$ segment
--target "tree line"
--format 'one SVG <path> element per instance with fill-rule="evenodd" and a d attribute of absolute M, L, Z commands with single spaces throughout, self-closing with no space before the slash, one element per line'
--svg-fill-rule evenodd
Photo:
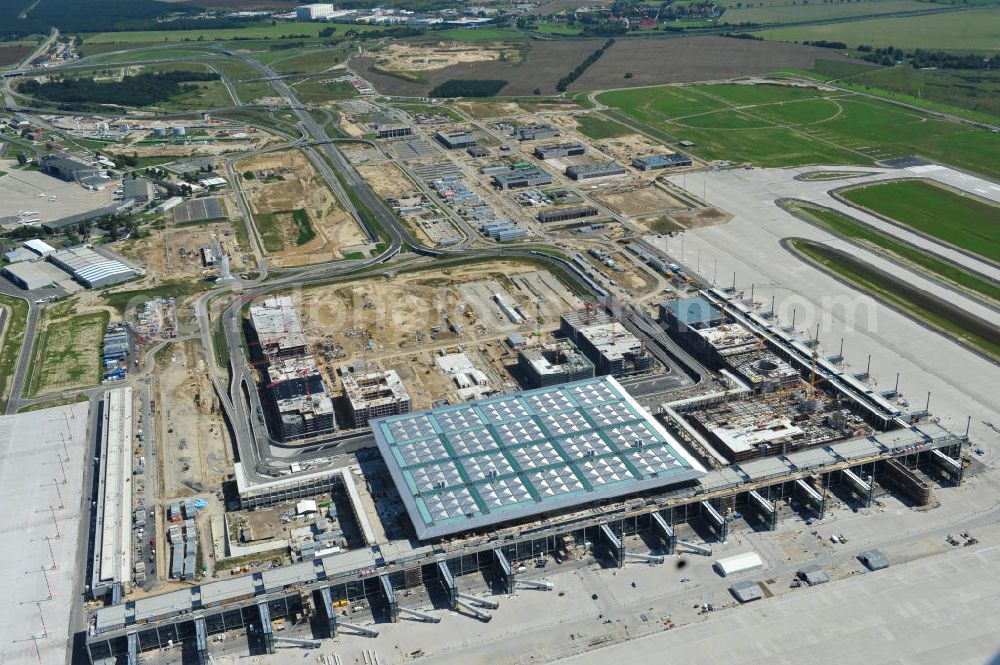
<path fill-rule="evenodd" d="M 557 82 L 556 87 L 557 91 L 564 92 L 576 80 L 592 65 L 603 56 L 607 49 L 615 43 L 615 39 L 608 39 L 602 47 L 591 54 L 572 71 Z"/>
<path fill-rule="evenodd" d="M 866 45 L 861 45 L 857 49 L 865 54 L 860 57 L 869 62 L 882 65 L 890 66 L 898 62 L 906 62 L 915 68 L 928 68 L 982 70 L 991 70 L 1000 69 L 1000 54 L 989 57 L 979 54 L 958 54 L 920 49 L 910 52 L 891 46 L 883 48 L 876 48 Z"/>
<path fill-rule="evenodd" d="M 182 82 L 219 80 L 219 75 L 213 72 L 172 71 L 168 72 L 142 73 L 124 77 L 120 83 L 103 83 L 87 77 L 57 79 L 43 83 L 33 79 L 26 81 L 19 86 L 19 91 L 37 98 L 61 104 L 108 104 L 141 107 L 158 103 L 180 94 L 197 90 L 196 86 L 182 85 Z"/>

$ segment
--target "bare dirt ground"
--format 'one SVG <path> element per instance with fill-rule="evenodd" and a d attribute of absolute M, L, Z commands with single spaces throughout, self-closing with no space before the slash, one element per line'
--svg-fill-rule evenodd
<path fill-rule="evenodd" d="M 571 86 L 571 90 L 597 90 L 655 85 L 665 83 L 713 80 L 743 76 L 756 76 L 784 68 L 812 68 L 817 58 L 848 60 L 829 49 L 798 45 L 714 37 L 685 37 L 672 39 L 619 40 Z M 506 95 L 531 95 L 536 87 L 543 94 L 556 94 L 555 84 L 604 43 L 604 39 L 534 41 L 526 49 L 523 61 L 518 63 L 493 60 L 458 64 L 421 73 L 422 81 L 409 81 L 371 71 L 372 66 L 378 68 L 374 56 L 355 57 L 350 65 L 383 94 L 424 96 L 433 87 L 450 79 L 496 79 L 510 81 L 500 94 Z M 625 79 L 626 72 L 632 72 L 632 78 Z"/>
<path fill-rule="evenodd" d="M 185 342 L 167 347 L 157 358 L 155 380 L 159 434 L 161 498 L 178 498 L 216 489 L 232 469 L 231 447 L 218 403 L 209 378 L 203 350 L 198 342 Z"/>
<path fill-rule="evenodd" d="M 671 217 L 676 221 L 688 228 L 697 228 L 726 223 L 732 219 L 733 215 L 722 210 L 712 207 L 688 211 L 678 211 L 671 213 Z"/>
<path fill-rule="evenodd" d="M 240 172 L 254 171 L 255 180 L 242 180 L 242 187 L 255 214 L 288 213 L 273 215 L 274 229 L 271 247 L 280 247 L 269 252 L 272 261 L 278 266 L 295 266 L 338 259 L 342 257 L 344 248 L 356 246 L 366 241 L 365 235 L 352 217 L 340 204 L 304 154 L 297 150 L 276 152 L 252 157 L 239 163 Z M 299 234 L 290 213 L 299 208 L 305 209 L 316 237 L 297 245 Z M 268 246 L 268 229 L 259 228 Z"/>
<path fill-rule="evenodd" d="M 377 194 L 383 198 L 398 197 L 407 192 L 413 191 L 415 187 L 399 169 L 396 165 L 389 162 L 384 162 L 380 164 L 370 164 L 360 165 L 356 167 L 359 173 Z"/>
<path fill-rule="evenodd" d="M 714 80 L 734 77 L 762 75 L 783 68 L 812 68 L 817 58 L 850 61 L 834 51 L 817 47 L 751 40 L 704 36 L 673 39 L 619 40 L 571 86 L 570 90 L 596 90 L 643 86 L 665 83 Z M 624 79 L 626 72 L 632 72 L 632 78 Z"/>
<path fill-rule="evenodd" d="M 202 260 L 201 248 L 217 243 L 230 257 L 230 269 L 235 273 L 245 270 L 247 266 L 244 259 L 246 248 L 241 246 L 231 224 L 227 222 L 177 227 L 172 223 L 162 230 L 152 230 L 148 238 L 123 241 L 115 249 L 145 267 L 149 275 L 163 279 L 198 277 L 217 273 L 217 266 L 205 266 Z"/>
<path fill-rule="evenodd" d="M 317 358 L 328 367 L 331 386 L 337 384 L 334 372 L 339 365 L 357 360 L 373 361 L 385 368 L 396 367 L 416 398 L 415 387 L 405 377 L 427 374 L 421 370 L 405 368 L 413 358 L 441 350 L 502 341 L 511 332 L 520 332 L 527 336 L 536 330 L 536 301 L 544 330 L 557 328 L 560 315 L 582 306 L 582 302 L 548 272 L 523 263 L 499 262 L 488 266 L 474 265 L 439 271 L 397 275 L 393 280 L 371 279 L 336 286 L 312 288 L 302 292 L 301 312 L 306 333 L 314 343 Z M 495 292 L 502 292 L 508 305 L 522 304 L 527 316 L 520 324 L 514 324 L 502 314 L 491 298 Z M 459 334 L 449 330 L 448 321 L 461 325 Z M 426 390 L 422 395 L 437 394 Z"/>
<path fill-rule="evenodd" d="M 640 183 L 632 183 L 631 185 L 619 187 L 613 190 L 592 194 L 593 198 L 624 216 L 648 215 L 652 213 L 682 209 L 687 207 L 680 201 L 655 185 Z"/>
<path fill-rule="evenodd" d="M 509 102 L 480 102 L 458 102 L 455 106 L 472 117 L 478 119 L 522 114 L 524 111 L 518 104 Z"/>
<path fill-rule="evenodd" d="M 405 72 L 426 71 L 439 69 L 459 64 L 496 61 L 506 58 L 515 63 L 519 58 L 518 49 L 500 44 L 487 43 L 483 44 L 472 43 L 440 42 L 435 44 L 392 43 L 374 54 L 376 65 L 382 69 Z"/>
<path fill-rule="evenodd" d="M 523 60 L 518 62 L 493 60 L 458 64 L 421 73 L 422 81 L 410 81 L 372 71 L 379 68 L 372 56 L 352 58 L 351 67 L 367 80 L 371 82 L 379 92 L 396 95 L 412 95 L 423 96 L 436 85 L 451 79 L 486 79 L 505 80 L 510 83 L 501 91 L 503 95 L 531 95 L 534 88 L 539 87 L 542 94 L 554 94 L 556 82 L 571 71 L 604 42 L 589 41 L 538 41 L 525 48 Z"/>
<path fill-rule="evenodd" d="M 623 164 L 629 165 L 636 157 L 671 153 L 662 145 L 640 134 L 627 134 L 619 137 L 607 138 L 592 142 L 598 144 L 601 150 Z"/>

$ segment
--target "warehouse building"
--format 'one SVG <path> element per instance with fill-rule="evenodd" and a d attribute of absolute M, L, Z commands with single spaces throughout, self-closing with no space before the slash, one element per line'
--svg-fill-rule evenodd
<path fill-rule="evenodd" d="M 43 222 L 40 226 L 45 230 L 54 233 L 62 232 L 66 227 L 76 226 L 89 221 L 108 215 L 118 214 L 128 212 L 132 206 L 130 202 L 120 201 L 94 210 L 72 215 L 55 220 Z"/>
<path fill-rule="evenodd" d="M 524 377 L 525 383 L 529 388 L 539 388 L 591 378 L 595 376 L 595 365 L 568 340 L 565 340 L 535 348 L 523 350 L 518 353 L 518 365 Z"/>
<path fill-rule="evenodd" d="M 130 199 L 134 201 L 138 204 L 145 204 L 155 199 L 155 189 L 153 184 L 150 180 L 143 178 L 126 178 L 122 183 L 122 199 Z"/>
<path fill-rule="evenodd" d="M 619 376 L 649 370 L 652 366 L 652 356 L 646 351 L 642 342 L 614 318 L 603 312 L 581 311 L 563 315 L 560 320 L 560 334 L 574 342 L 581 351 L 594 363 L 596 374 Z"/>
<path fill-rule="evenodd" d="M 534 152 L 535 156 L 543 160 L 563 157 L 584 155 L 587 149 L 586 146 L 578 142 L 561 143 L 549 144 L 535 147 Z"/>
<path fill-rule="evenodd" d="M 480 158 L 489 156 L 492 153 L 486 148 L 481 146 L 475 145 L 477 146 L 472 146 L 466 149 L 467 154 L 474 158 Z"/>
<path fill-rule="evenodd" d="M 26 290 L 34 290 L 52 286 L 62 280 L 67 278 L 66 274 L 53 265 L 44 262 L 34 261 L 24 261 L 10 264 L 3 268 L 3 275 L 19 287 Z"/>
<path fill-rule="evenodd" d="M 280 437 L 286 441 L 323 432 L 331 432 L 337 429 L 332 398 L 315 361 L 311 356 L 295 356 L 278 359 L 267 367 L 267 393 L 270 398 Z"/>
<path fill-rule="evenodd" d="M 580 207 L 558 208 L 541 212 L 537 216 L 538 221 L 542 223 L 547 223 L 564 221 L 595 216 L 598 215 L 598 208 L 591 206 L 582 206 Z"/>
<path fill-rule="evenodd" d="M 497 241 L 505 241 L 523 238 L 527 236 L 527 231 L 514 225 L 510 222 L 505 220 L 498 220 L 491 222 L 485 223 L 480 226 L 480 231 L 485 235 Z"/>
<path fill-rule="evenodd" d="M 501 190 L 505 190 L 551 184 L 553 181 L 552 176 L 542 169 L 534 168 L 529 168 L 494 174 L 493 179 L 494 185 Z"/>
<path fill-rule="evenodd" d="M 564 173 L 573 180 L 583 180 L 617 176 L 626 174 L 626 170 L 622 165 L 612 162 L 601 164 L 597 164 L 575 165 L 567 167 Z"/>
<path fill-rule="evenodd" d="M 31 251 L 38 257 L 43 258 L 56 251 L 56 249 L 42 240 L 38 239 L 31 239 L 23 242 L 23 247 Z"/>
<path fill-rule="evenodd" d="M 396 138 L 412 136 L 413 134 L 411 127 L 403 123 L 390 120 L 372 123 L 372 128 L 377 138 Z"/>
<path fill-rule="evenodd" d="M 250 321 L 260 353 L 270 356 L 292 356 L 305 354 L 307 342 L 298 313 L 290 296 L 273 296 L 253 305 L 249 309 Z"/>
<path fill-rule="evenodd" d="M 684 167 L 691 166 L 692 162 L 691 158 L 677 152 L 668 154 L 639 157 L 632 161 L 633 167 L 642 171 L 648 171 L 676 167 Z"/>
<path fill-rule="evenodd" d="M 411 399 L 397 372 L 393 370 L 387 370 L 358 375 L 350 374 L 343 376 L 344 396 L 346 400 L 352 423 L 355 428 L 367 426 L 370 419 L 408 413 L 411 409 Z"/>
<path fill-rule="evenodd" d="M 48 175 L 70 182 L 80 182 L 86 178 L 101 177 L 101 167 L 90 165 L 78 160 L 69 157 L 64 155 L 51 155 L 43 156 L 41 160 L 41 170 Z"/>
<path fill-rule="evenodd" d="M 306 21 L 324 20 L 330 18 L 333 14 L 335 10 L 333 4 L 319 3 L 315 3 L 296 7 L 295 12 L 297 20 Z"/>
<path fill-rule="evenodd" d="M 556 128 L 549 124 L 534 124 L 516 128 L 514 133 L 517 139 L 521 141 L 544 139 L 545 138 L 552 138 L 560 136 L 560 131 Z"/>
<path fill-rule="evenodd" d="M 131 268 L 121 261 L 103 255 L 88 247 L 81 246 L 55 251 L 48 255 L 48 259 L 55 265 L 69 273 L 74 279 L 87 288 L 94 289 L 114 284 L 131 279 L 139 275 L 137 271 Z"/>
<path fill-rule="evenodd" d="M 468 148 L 476 145 L 477 143 L 471 132 L 466 131 L 445 133 L 440 131 L 435 134 L 435 137 L 441 144 L 450 149 Z"/>
<path fill-rule="evenodd" d="M 100 424 L 100 463 L 94 536 L 91 594 L 95 598 L 100 598 L 112 591 L 116 585 L 128 586 L 132 576 L 132 467 L 133 453 L 132 388 L 127 386 L 104 392 Z"/>

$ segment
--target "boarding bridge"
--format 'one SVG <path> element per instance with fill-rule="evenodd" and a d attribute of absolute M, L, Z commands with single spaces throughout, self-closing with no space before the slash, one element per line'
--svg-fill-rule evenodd
<path fill-rule="evenodd" d="M 399 613 L 410 615 L 429 623 L 439 623 L 441 619 L 437 616 L 416 609 L 399 606 Z"/>
<path fill-rule="evenodd" d="M 438 568 L 442 583 L 448 596 L 449 606 L 450 610 L 455 610 L 457 605 L 458 595 L 457 585 L 446 561 L 438 561 Z"/>
<path fill-rule="evenodd" d="M 472 603 L 460 599 L 456 599 L 456 610 L 461 609 L 471 614 L 476 618 L 484 622 L 488 622 L 492 619 L 492 615 L 481 610 Z"/>
<path fill-rule="evenodd" d="M 676 550 L 677 539 L 674 530 L 666 521 L 662 514 L 658 512 L 651 513 L 653 521 L 656 526 L 662 533 L 666 541 L 666 548 L 667 554 L 674 554 Z"/>
<path fill-rule="evenodd" d="M 625 551 L 624 555 L 626 558 L 645 562 L 653 564 L 662 564 L 664 561 L 664 556 L 659 555 Z"/>
<path fill-rule="evenodd" d="M 769 530 L 776 530 L 778 519 L 778 513 L 777 509 L 773 503 L 759 494 L 756 490 L 750 490 L 749 495 L 751 505 L 759 509 Z"/>
<path fill-rule="evenodd" d="M 962 481 L 964 470 L 961 460 L 957 460 L 947 455 L 939 449 L 932 449 L 930 460 L 952 479 L 955 483 L 960 485 Z"/>
<path fill-rule="evenodd" d="M 524 587 L 533 589 L 550 591 L 554 589 L 554 585 L 552 582 L 523 579 L 518 579 L 517 583 Z"/>
<path fill-rule="evenodd" d="M 719 512 L 707 501 L 701 501 L 700 504 L 703 517 L 706 517 L 709 522 L 713 524 L 717 533 L 718 541 L 722 543 L 726 542 L 728 535 L 728 524 Z"/>
<path fill-rule="evenodd" d="M 869 507 L 873 504 L 874 494 L 873 485 L 865 481 L 850 469 L 844 469 L 842 475 L 855 493 L 864 500 L 865 507 Z"/>
<path fill-rule="evenodd" d="M 603 536 L 612 552 L 617 568 L 623 567 L 624 563 L 624 546 L 621 540 L 611 529 L 607 524 L 600 524 L 600 532 Z"/>
<path fill-rule="evenodd" d="M 139 665 L 138 652 L 138 638 L 137 633 L 133 632 L 128 634 L 127 639 L 127 665 Z"/>
<path fill-rule="evenodd" d="M 823 496 L 819 494 L 816 490 L 802 479 L 795 480 L 795 488 L 800 491 L 806 501 L 814 505 L 817 512 L 817 519 L 823 519 L 825 512 L 825 500 Z"/>
<path fill-rule="evenodd" d="M 676 547 L 682 548 L 686 548 L 691 552 L 706 556 L 712 556 L 712 549 L 706 546 L 686 541 L 679 541 Z"/>
<path fill-rule="evenodd" d="M 379 576 L 380 582 L 387 604 L 390 622 L 394 623 L 398 621 L 399 615 L 399 606 L 397 598 L 388 575 L 384 574 Z"/>
<path fill-rule="evenodd" d="M 208 665 L 208 647 L 206 622 L 204 616 L 199 616 L 194 619 L 196 638 L 196 657 L 199 665 Z"/>
<path fill-rule="evenodd" d="M 333 607 L 331 591 L 330 587 L 323 587 L 318 590 L 320 603 L 327 618 L 328 624 L 328 631 L 330 639 L 336 637 L 337 629 L 337 614 Z"/>
<path fill-rule="evenodd" d="M 493 553 L 501 578 L 504 588 L 505 593 L 513 593 L 516 581 L 515 573 L 509 561 L 506 556 L 500 548 L 495 548 Z"/>
<path fill-rule="evenodd" d="M 273 628 L 270 615 L 270 611 L 266 600 L 262 600 L 257 603 L 261 624 L 261 640 L 265 653 L 270 654 L 275 654 Z"/>
<path fill-rule="evenodd" d="M 276 642 L 294 645 L 312 649 L 316 648 L 320 648 L 321 644 L 320 640 L 310 639 L 306 639 L 287 637 L 275 637 L 274 640 Z"/>

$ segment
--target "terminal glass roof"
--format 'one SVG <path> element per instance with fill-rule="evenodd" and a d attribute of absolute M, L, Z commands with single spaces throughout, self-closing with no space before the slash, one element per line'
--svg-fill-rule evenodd
<path fill-rule="evenodd" d="M 371 421 L 376 441 L 420 538 L 432 538 L 642 490 L 676 484 L 704 475 L 704 468 L 610 376 Z"/>

